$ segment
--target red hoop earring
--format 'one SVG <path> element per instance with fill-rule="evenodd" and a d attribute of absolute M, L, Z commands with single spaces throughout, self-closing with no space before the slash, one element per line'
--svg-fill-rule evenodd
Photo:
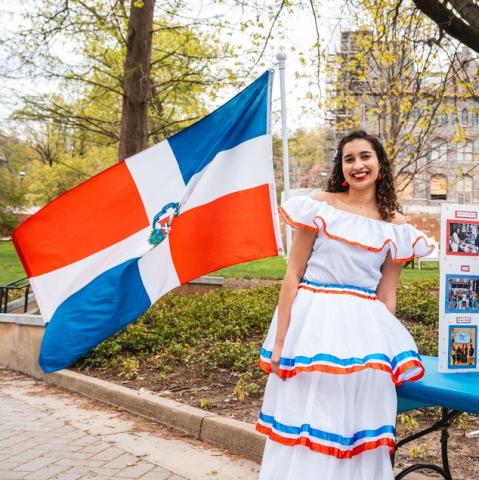
<path fill-rule="evenodd" d="M 345 180 L 340 184 L 344 187 L 348 187 L 349 185 L 347 181 Z"/>
<path fill-rule="evenodd" d="M 377 182 L 379 182 L 383 180 L 385 178 L 380 174 L 379 173 L 376 179 Z"/>

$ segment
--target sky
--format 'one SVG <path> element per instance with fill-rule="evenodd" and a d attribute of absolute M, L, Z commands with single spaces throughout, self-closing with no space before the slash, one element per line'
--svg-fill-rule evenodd
<path fill-rule="evenodd" d="M 288 118 L 288 129 L 293 130 L 299 127 L 312 128 L 324 124 L 324 111 L 315 107 L 316 103 L 304 97 L 309 90 L 315 97 L 324 93 L 324 80 L 319 84 L 309 85 L 305 77 L 310 78 L 316 74 L 316 67 L 310 63 L 311 55 L 315 55 L 316 51 L 314 47 L 317 37 L 314 19 L 309 10 L 296 10 L 292 13 L 281 13 L 282 25 L 274 31 L 274 36 L 265 51 L 263 59 L 267 67 L 276 67 L 276 54 L 281 50 L 287 54 L 286 75 Z M 14 109 L 18 107 L 18 93 L 41 93 L 54 91 L 57 83 L 39 78 L 20 77 L 12 80 L 0 79 L 0 130 Z M 332 52 L 337 46 L 341 29 L 347 24 L 340 2 L 332 0 L 323 0 L 316 6 L 319 18 L 320 48 L 322 52 Z M 226 15 L 232 20 L 247 18 L 257 19 L 254 9 L 242 10 L 234 6 L 234 0 L 225 0 L 223 5 L 214 5 L 208 0 L 190 0 L 190 14 L 198 18 L 214 15 Z M 21 13 L 33 5 L 34 0 L 0 0 L 0 27 L 2 31 L 18 29 L 22 25 Z M 281 124 L 279 112 L 280 110 L 279 75 L 276 69 L 273 91 L 273 132 L 278 132 Z M 218 97 L 212 108 L 216 108 L 237 93 L 226 88 Z M 71 51 L 73 46 L 66 42 L 59 47 L 58 53 L 69 61 L 74 58 Z M 237 31 L 233 39 L 239 45 L 249 42 L 249 32 L 242 33 Z M 263 18 L 263 33 L 269 29 L 270 23 L 267 18 Z M 6 65 L 5 55 L 0 45 L 0 62 Z M 300 61 L 302 51 L 308 60 L 304 65 Z M 272 4 L 266 0 L 257 0 L 256 4 Z M 265 67 L 258 67 L 253 71 L 259 75 Z"/>

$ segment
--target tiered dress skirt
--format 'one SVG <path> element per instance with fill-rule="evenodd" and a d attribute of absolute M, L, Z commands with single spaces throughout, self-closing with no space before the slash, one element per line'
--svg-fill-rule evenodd
<path fill-rule="evenodd" d="M 263 403 L 256 429 L 268 436 L 259 478 L 264 480 L 393 480 L 390 456 L 395 447 L 396 385 L 420 378 L 424 372 L 414 341 L 409 333 L 376 296 L 374 291 L 351 285 L 325 284 L 313 281 L 302 281 L 292 307 L 291 318 L 280 361 L 280 375 L 269 375 Z M 275 314 L 261 352 L 260 367 L 266 372 L 270 372 L 270 360 L 275 338 L 277 318 Z"/>

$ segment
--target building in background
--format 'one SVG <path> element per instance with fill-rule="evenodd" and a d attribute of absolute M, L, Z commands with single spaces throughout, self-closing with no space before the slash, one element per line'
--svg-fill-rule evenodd
<path fill-rule="evenodd" d="M 414 54 L 402 46 L 397 56 L 385 56 L 395 48 L 383 49 L 377 43 L 369 49 L 365 46 L 373 35 L 367 31 L 342 31 L 339 51 L 335 55 L 330 77 L 329 90 L 330 94 L 329 115 L 330 123 L 338 138 L 354 128 L 361 128 L 377 136 L 382 140 L 389 152 L 393 151 L 396 177 L 400 200 L 405 212 L 409 216 L 422 218 L 418 225 L 437 237 L 440 202 L 467 203 L 479 203 L 479 98 L 474 94 L 479 68 L 476 55 L 464 47 L 455 55 L 446 72 L 436 73 L 430 68 L 419 71 L 412 59 Z M 409 60 L 412 65 L 406 67 Z"/>

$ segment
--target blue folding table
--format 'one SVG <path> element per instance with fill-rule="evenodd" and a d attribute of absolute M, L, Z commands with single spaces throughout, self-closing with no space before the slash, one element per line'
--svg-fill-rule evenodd
<path fill-rule="evenodd" d="M 448 459 L 448 428 L 461 413 L 479 414 L 479 373 L 438 373 L 437 368 L 438 357 L 421 356 L 426 370 L 424 377 L 416 382 L 408 382 L 397 388 L 398 398 L 398 412 L 405 412 L 413 409 L 439 406 L 442 410 L 441 419 L 428 428 L 399 441 L 396 446 L 397 449 L 409 442 L 434 431 L 441 430 L 441 442 L 442 466 L 431 464 L 416 464 L 406 468 L 394 478 L 400 480 L 410 473 L 417 470 L 432 470 L 440 474 L 445 480 L 452 480 Z"/>

